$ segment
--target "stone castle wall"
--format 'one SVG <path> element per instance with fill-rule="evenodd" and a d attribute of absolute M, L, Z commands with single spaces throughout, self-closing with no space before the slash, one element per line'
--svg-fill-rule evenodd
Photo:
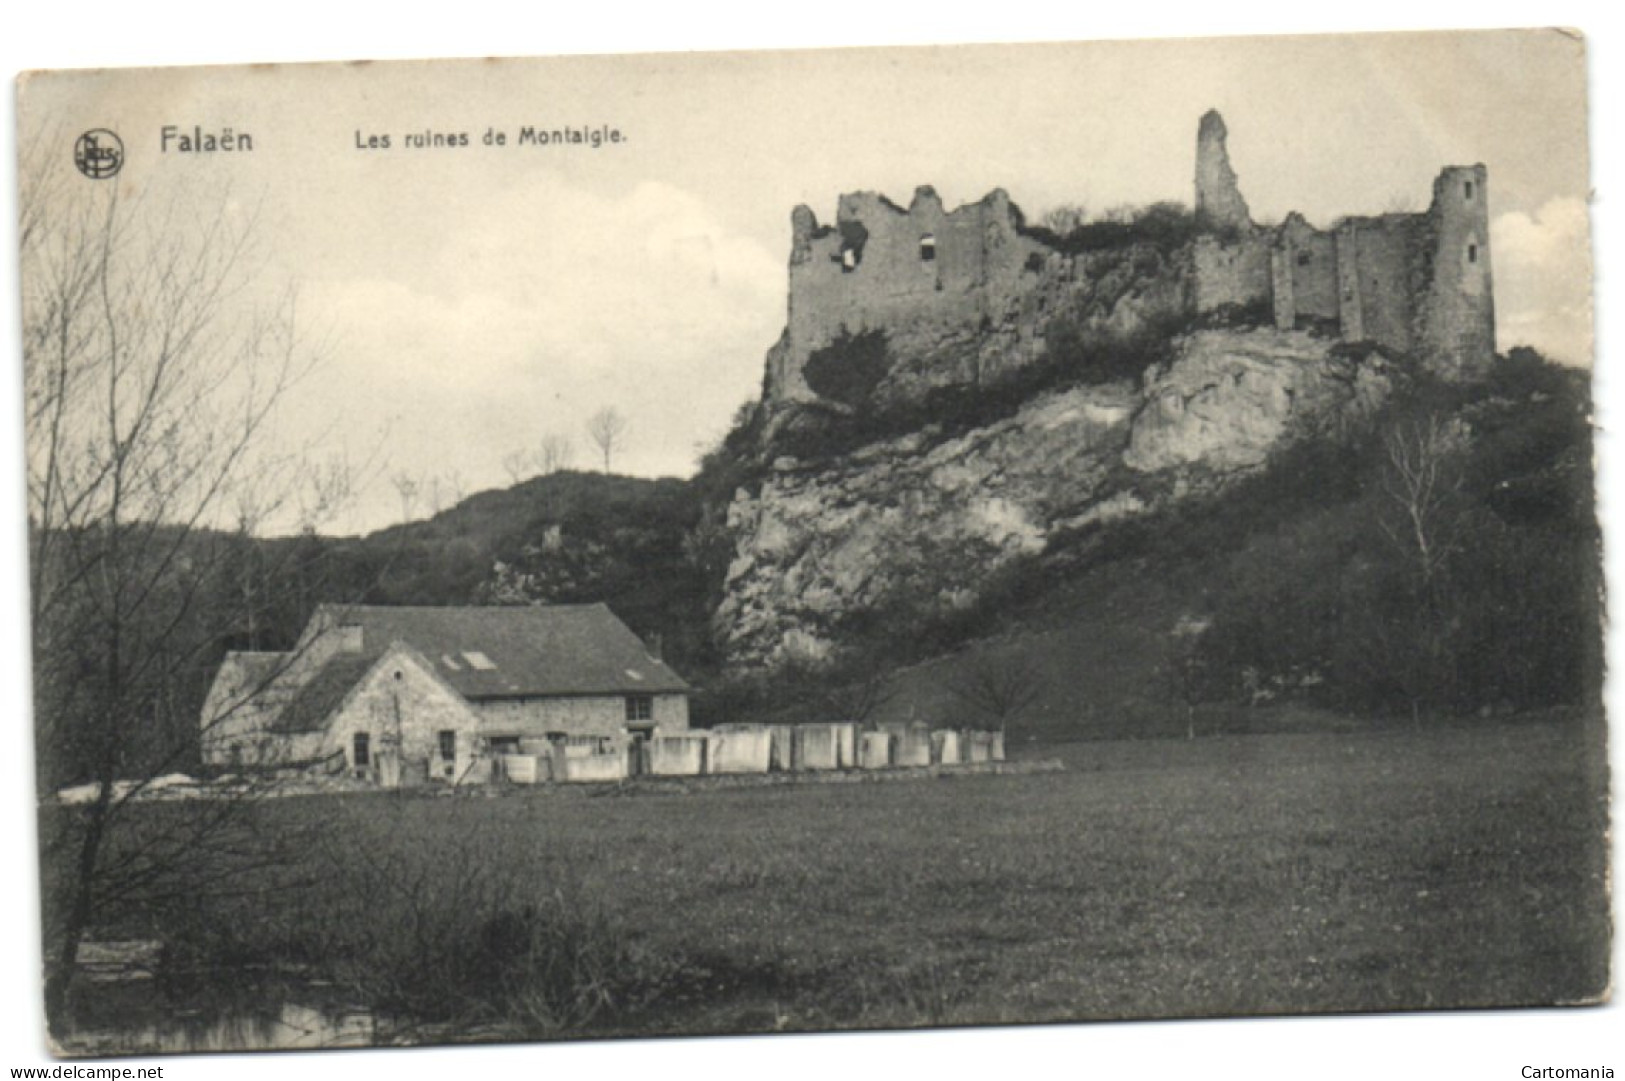
<path fill-rule="evenodd" d="M 1195 182 L 1198 220 L 1205 233 L 1198 241 L 1193 262 L 1198 314 L 1267 303 L 1279 330 L 1331 323 L 1345 341 L 1372 341 L 1400 353 L 1417 353 L 1436 373 L 1457 378 L 1482 369 L 1494 356 L 1494 316 L 1487 213 L 1487 174 L 1483 165 L 1444 168 L 1435 182 L 1432 204 L 1426 213 L 1346 218 L 1330 231 L 1317 229 L 1295 212 L 1273 230 L 1253 224 L 1228 159 L 1223 122 L 1210 112 L 1200 124 Z"/>
<path fill-rule="evenodd" d="M 1444 366 L 1444 375 L 1468 374 L 1494 354 L 1495 321 L 1487 196 L 1487 171 L 1483 165 L 1446 168 L 1435 181 L 1433 200 L 1426 217 L 1433 239 L 1432 273 L 1420 305 L 1418 332 L 1422 348 Z"/>
<path fill-rule="evenodd" d="M 1174 260 L 1129 248 L 1068 255 L 1024 228 L 1020 213 L 1002 189 L 949 212 L 931 187 L 918 188 L 906 209 L 871 191 L 841 196 L 834 225 L 823 225 L 806 205 L 793 210 L 787 325 L 768 357 L 764 396 L 769 405 L 826 400 L 807 382 L 808 361 L 844 335 L 879 330 L 887 334 L 891 364 L 876 392 L 878 400 L 909 396 L 930 385 L 976 384 L 1046 355 L 1046 329 L 1059 313 L 1075 314 L 1094 329 L 1131 330 L 1148 313 L 1177 309 L 1198 314 L 1262 308 L 1280 329 L 1329 328 L 1348 341 L 1372 341 L 1399 353 L 1418 353 L 1441 374 L 1462 375 L 1479 369 L 1494 356 L 1494 320 L 1484 166 L 1446 168 L 1439 176 L 1428 212 L 1344 219 L 1331 229 L 1319 229 L 1294 212 L 1277 228 L 1255 224 L 1229 159 L 1224 119 L 1209 111 L 1199 125 L 1195 174 L 1196 242 Z M 1129 289 L 1119 288 L 1128 265 L 1137 268 Z"/>
<path fill-rule="evenodd" d="M 801 205 L 793 211 L 788 318 L 785 336 L 769 358 L 768 399 L 775 402 L 813 397 L 803 372 L 810 355 L 846 334 L 878 329 L 938 339 L 971 338 L 991 322 L 1014 332 L 1008 347 L 1032 349 L 1040 327 L 1034 313 L 1020 319 L 1026 299 L 1055 284 L 1061 258 L 1041 242 L 1020 232 L 1019 213 L 1000 189 L 978 201 L 947 212 L 933 188 L 920 187 L 906 210 L 873 192 L 842 195 L 834 226 L 821 226 L 811 209 Z"/>

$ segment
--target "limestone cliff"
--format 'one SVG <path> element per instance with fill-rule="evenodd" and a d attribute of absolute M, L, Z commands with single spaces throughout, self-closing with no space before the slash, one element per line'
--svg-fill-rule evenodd
<path fill-rule="evenodd" d="M 1145 512 L 1199 478 L 1206 486 L 1263 464 L 1273 448 L 1345 412 L 1372 408 L 1385 398 L 1392 381 L 1380 354 L 1355 360 L 1305 331 L 1200 331 L 1179 342 L 1172 362 L 1147 372 L 1141 388 L 1125 382 L 1052 391 L 1029 402 L 1013 417 L 948 439 L 925 430 L 815 466 L 781 458 L 757 492 L 737 492 L 727 515 L 736 546 L 716 624 L 734 663 L 752 665 L 822 655 L 839 643 L 844 622 L 897 603 L 945 611 L 973 603 L 990 574 L 1021 556 L 1042 556 L 1058 536 L 1096 522 Z"/>

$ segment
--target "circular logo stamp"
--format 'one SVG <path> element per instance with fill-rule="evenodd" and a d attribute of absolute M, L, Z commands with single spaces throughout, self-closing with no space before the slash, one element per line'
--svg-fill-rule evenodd
<path fill-rule="evenodd" d="M 124 162 L 124 149 L 121 139 L 112 131 L 105 129 L 93 129 L 81 134 L 74 146 L 74 163 L 82 174 L 92 179 L 106 179 L 118 174 Z"/>

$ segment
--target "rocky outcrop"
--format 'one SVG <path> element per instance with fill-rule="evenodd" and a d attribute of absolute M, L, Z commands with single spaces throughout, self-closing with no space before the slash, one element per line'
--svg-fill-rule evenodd
<path fill-rule="evenodd" d="M 1135 418 L 1124 461 L 1133 470 L 1149 472 L 1196 464 L 1222 472 L 1258 467 L 1284 439 L 1330 416 L 1367 411 L 1384 401 L 1391 387 L 1391 375 L 1380 354 L 1371 354 L 1358 360 L 1328 350 L 1326 342 L 1303 332 L 1258 331 L 1206 331 L 1187 338 L 1175 363 L 1147 372 L 1143 406 Z"/>
<path fill-rule="evenodd" d="M 1355 360 L 1305 332 L 1203 331 L 1183 340 L 1172 363 L 1148 370 L 1141 390 L 1124 383 L 1067 389 L 1038 397 L 1011 418 L 946 440 L 930 430 L 864 448 L 832 464 L 810 465 L 782 458 L 756 493 L 738 492 L 727 517 L 737 545 L 715 624 L 735 664 L 772 664 L 792 655 L 819 657 L 838 644 L 844 620 L 900 602 L 944 611 L 971 604 L 992 573 L 1020 557 L 1042 555 L 1059 534 L 1147 512 L 1158 504 L 1150 492 L 1180 492 L 1211 487 L 1176 483 L 1198 473 L 1209 481 L 1256 468 L 1282 443 L 1337 416 L 1374 407 L 1385 398 L 1392 380 L 1381 357 Z M 1149 474 L 1172 474 L 1176 484 L 1142 484 Z"/>
<path fill-rule="evenodd" d="M 929 432 L 869 447 L 828 468 L 810 468 L 782 459 L 758 493 L 736 495 L 727 522 L 738 543 L 716 622 L 735 661 L 771 663 L 795 653 L 816 656 L 828 649 L 843 618 L 905 596 L 912 602 L 950 607 L 970 602 L 987 573 L 1020 555 L 1043 552 L 1055 522 L 1081 513 L 1103 493 L 1104 482 L 1125 448 L 1138 396 L 1126 385 L 1071 390 L 1039 399 L 1013 418 L 928 447 Z"/>

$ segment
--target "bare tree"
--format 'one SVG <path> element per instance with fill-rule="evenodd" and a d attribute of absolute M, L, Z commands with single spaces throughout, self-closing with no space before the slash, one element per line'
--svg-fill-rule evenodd
<path fill-rule="evenodd" d="M 587 430 L 593 442 L 601 451 L 604 459 L 604 471 L 609 473 L 613 452 L 620 444 L 629 427 L 629 422 L 612 406 L 606 406 L 594 414 L 587 422 Z"/>
<path fill-rule="evenodd" d="M 1047 210 L 1040 219 L 1040 224 L 1063 238 L 1089 221 L 1086 206 L 1080 203 L 1071 203 L 1058 205 Z"/>
<path fill-rule="evenodd" d="M 823 685 L 822 703 L 832 718 L 867 728 L 878 711 L 895 696 L 895 690 L 890 681 L 890 672 L 877 662 L 865 657 L 848 659 L 833 665 L 823 665 L 816 672 L 816 680 Z"/>
<path fill-rule="evenodd" d="M 566 436 L 555 434 L 548 434 L 542 438 L 536 461 L 543 475 L 550 475 L 568 468 L 572 462 L 574 451 L 572 441 Z"/>
<path fill-rule="evenodd" d="M 467 490 L 465 479 L 459 470 L 454 469 L 448 472 L 444 480 L 446 494 L 449 501 L 452 506 L 459 504 L 466 498 Z"/>
<path fill-rule="evenodd" d="M 531 464 L 530 457 L 524 450 L 514 450 L 505 455 L 502 460 L 502 467 L 509 476 L 511 485 L 517 485 L 529 475 Z"/>
<path fill-rule="evenodd" d="M 1413 721 L 1419 721 L 1425 699 L 1449 699 L 1457 673 L 1452 643 L 1457 599 L 1452 588 L 1449 571 L 1454 556 L 1461 551 L 1469 525 L 1469 515 L 1462 498 L 1461 454 L 1467 438 L 1461 423 L 1436 416 L 1395 426 L 1383 440 L 1385 459 L 1381 482 L 1386 512 L 1378 515 L 1379 530 L 1412 570 L 1414 620 L 1403 626 L 1377 628 L 1391 660 L 1391 674 L 1404 686 L 1411 703 Z"/>
<path fill-rule="evenodd" d="M 1465 438 L 1459 424 L 1433 415 L 1424 420 L 1396 427 L 1384 440 L 1385 464 L 1381 485 L 1391 513 L 1378 521 L 1385 536 L 1415 567 L 1424 585 L 1431 585 L 1460 544 L 1464 517 L 1457 502 L 1463 480 L 1455 465 Z"/>
<path fill-rule="evenodd" d="M 197 890 L 210 888 L 191 827 L 213 829 L 214 812 L 198 814 L 188 829 L 132 841 L 126 810 L 163 771 L 172 771 L 195 756 L 199 722 L 186 692 L 219 656 L 220 644 L 263 599 L 234 572 L 231 520 L 246 534 L 275 502 L 264 493 L 264 468 L 277 457 L 267 442 L 269 419 L 313 357 L 297 334 L 293 295 L 258 295 L 251 241 L 255 226 L 223 198 L 162 206 L 127 199 L 117 181 L 63 183 L 47 157 L 25 155 L 21 181 L 24 360 L 36 743 L 42 791 L 73 781 L 89 784 L 95 796 L 71 814 L 42 813 L 42 856 L 52 868 L 45 900 L 48 1017 L 60 1021 L 85 930 L 137 892 L 173 888 L 178 858 L 189 858 Z"/>
<path fill-rule="evenodd" d="M 400 470 L 391 479 L 391 484 L 395 489 L 401 502 L 403 524 L 412 520 L 421 486 L 419 480 L 411 474 Z"/>
<path fill-rule="evenodd" d="M 1041 668 L 1023 653 L 1007 652 L 983 652 L 963 670 L 950 689 L 955 696 L 976 710 L 990 717 L 1001 731 L 1035 704 L 1043 693 L 1044 685 Z"/>

